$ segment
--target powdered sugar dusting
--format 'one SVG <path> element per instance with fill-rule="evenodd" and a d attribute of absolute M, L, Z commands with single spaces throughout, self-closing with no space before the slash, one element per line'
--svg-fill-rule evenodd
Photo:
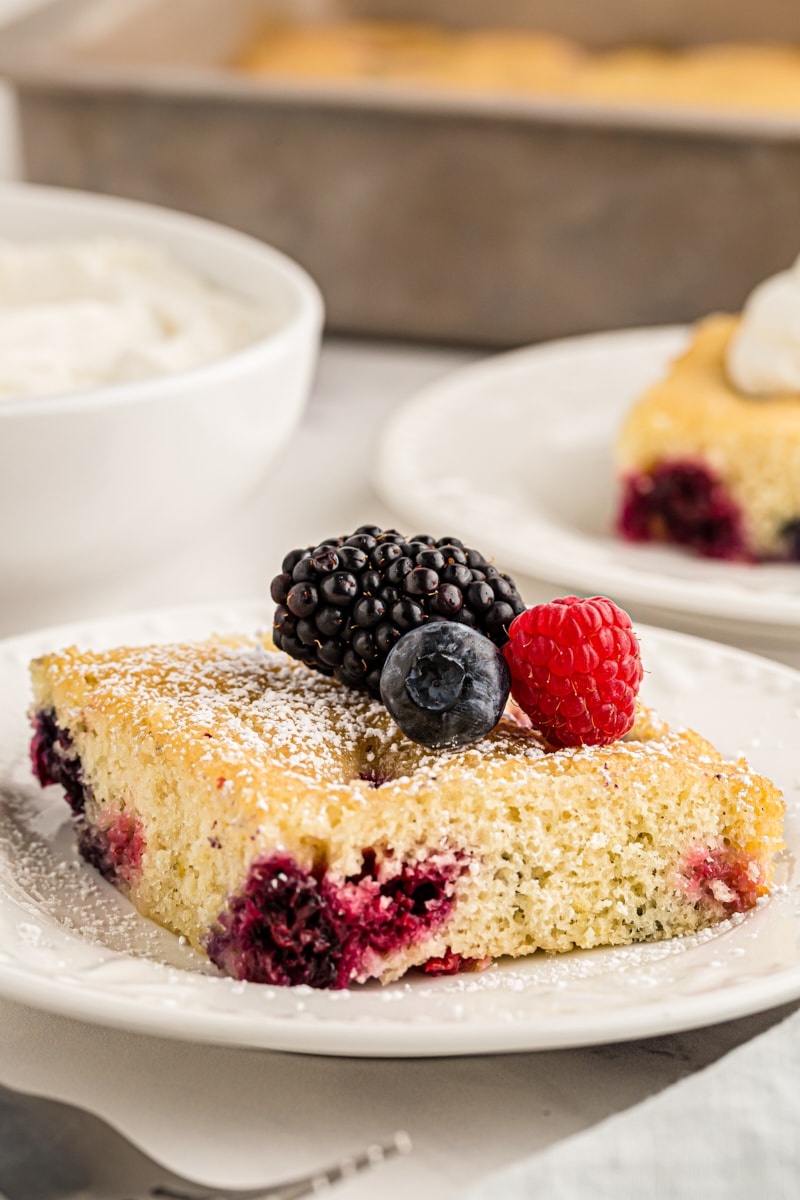
<path fill-rule="evenodd" d="M 276 762 L 286 774 L 325 785 L 349 785 L 363 789 L 364 782 L 392 780 L 413 788 L 454 767 L 468 780 L 500 761 L 523 778 L 533 765 L 553 774 L 596 767 L 607 759 L 626 770 L 639 766 L 645 776 L 649 760 L 669 761 L 682 734 L 667 732 L 667 726 L 646 709 L 641 711 L 631 736 L 609 747 L 547 748 L 540 736 L 520 722 L 513 711 L 487 736 L 464 748 L 434 751 L 406 739 L 382 704 L 313 670 L 274 649 L 268 639 L 228 638 L 199 643 L 171 643 L 86 655 L 74 649 L 48 660 L 47 672 L 55 692 L 62 682 L 81 693 L 86 707 L 118 712 L 139 725 L 139 734 L 153 730 L 162 744 L 202 747 L 193 760 L 199 765 L 223 761 L 229 769 L 219 786 L 233 783 L 244 791 L 256 787 L 259 767 Z"/>
<path fill-rule="evenodd" d="M 78 630 L 24 636 L 0 648 L 0 795 L 5 809 L 12 800 L 29 814 L 17 840 L 8 839 L 5 819 L 0 834 L 0 991 L 29 1003 L 102 1023 L 206 1041 L 322 1053 L 367 1055 L 469 1053 L 576 1045 L 657 1034 L 751 1012 L 800 994 L 800 894 L 793 856 L 800 845 L 800 786 L 795 753 L 800 692 L 797 675 L 761 660 L 746 681 L 739 677 L 744 657 L 736 652 L 648 630 L 646 695 L 665 713 L 703 729 L 731 753 L 741 747 L 786 790 L 790 816 L 786 833 L 790 854 L 780 869 L 781 886 L 756 909 L 695 936 L 662 943 L 500 962 L 481 975 L 410 979 L 386 986 L 369 985 L 341 993 L 266 987 L 223 979 L 195 956 L 181 964 L 164 949 L 162 964 L 137 956 L 135 931 L 124 955 L 108 950 L 113 931 L 153 929 L 82 863 L 71 869 L 98 900 L 94 916 L 78 934 L 61 924 L 75 897 L 62 898 L 63 877 L 52 865 L 75 855 L 63 796 L 30 785 L 24 710 L 28 702 L 27 664 L 34 655 L 71 641 L 97 646 L 203 635 L 210 629 L 254 628 L 265 616 L 263 605 L 209 606 L 85 624 Z M 28 874 L 27 840 L 39 837 L 46 846 L 40 869 Z M 165 933 L 175 955 L 186 949 Z"/>
<path fill-rule="evenodd" d="M 54 814 L 43 808 L 48 820 L 42 822 L 42 812 L 21 793 L 4 794 L 0 818 L 0 883 L 33 920 L 25 923 L 21 934 L 31 943 L 42 949 L 52 944 L 53 924 L 70 939 L 97 945 L 104 963 L 121 953 L 166 964 L 215 974 L 214 969 L 203 957 L 189 949 L 161 927 L 142 918 L 117 892 L 79 859 L 63 800 L 58 800 Z M 55 820 L 56 812 L 63 820 Z"/>

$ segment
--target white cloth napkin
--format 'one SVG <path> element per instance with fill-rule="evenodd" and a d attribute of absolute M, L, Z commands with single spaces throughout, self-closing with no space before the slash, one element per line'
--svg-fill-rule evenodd
<path fill-rule="evenodd" d="M 798 1010 L 778 1025 L 694 1075 L 646 1101 L 485 1180 L 468 1192 L 468 1200 L 699 1200 L 800 1200 L 800 1014 Z"/>

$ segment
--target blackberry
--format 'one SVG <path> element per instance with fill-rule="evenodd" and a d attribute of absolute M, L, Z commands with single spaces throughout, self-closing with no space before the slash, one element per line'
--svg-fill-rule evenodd
<path fill-rule="evenodd" d="M 347 685 L 380 697 L 380 677 L 386 658 L 401 636 L 429 621 L 450 621 L 477 630 L 501 648 L 507 640 L 510 623 L 525 607 L 511 579 L 486 561 L 485 556 L 451 536 L 435 539 L 426 533 L 407 538 L 395 531 L 364 524 L 352 534 L 288 552 L 270 588 L 275 605 L 274 643 L 293 657 Z"/>

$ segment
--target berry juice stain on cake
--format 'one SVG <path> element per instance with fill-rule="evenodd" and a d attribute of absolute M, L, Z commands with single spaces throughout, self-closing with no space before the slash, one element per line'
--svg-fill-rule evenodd
<path fill-rule="evenodd" d="M 97 869 L 103 877 L 125 892 L 135 883 L 141 870 L 145 843 L 141 823 L 135 815 L 123 811 L 102 814 L 98 823 L 89 825 L 83 818 L 78 823 L 78 842 L 80 851 L 85 860 Z"/>
<path fill-rule="evenodd" d="M 346 988 L 353 980 L 363 981 L 381 972 L 387 957 L 425 939 L 441 927 L 452 911 L 455 880 L 466 870 L 466 863 L 452 854 L 432 856 L 424 862 L 397 866 L 388 859 L 379 862 L 373 852 L 366 852 L 360 874 L 340 881 L 303 870 L 290 856 L 278 855 L 252 864 L 244 890 L 232 899 L 205 945 L 210 959 L 229 975 L 252 982 L 280 985 L 306 985 L 317 988 Z"/>
<path fill-rule="evenodd" d="M 718 909 L 726 917 L 745 912 L 754 907 L 760 897 L 766 893 L 767 888 L 762 867 L 754 856 L 736 847 L 725 845 L 711 848 L 697 847 L 687 854 L 682 865 L 681 885 L 690 899 L 697 904 Z"/>
<path fill-rule="evenodd" d="M 486 957 L 479 959 L 465 957 L 448 949 L 444 955 L 429 959 L 422 965 L 422 969 L 425 974 L 433 976 L 445 976 L 466 973 L 473 973 L 483 971 L 490 966 L 492 961 L 490 957 Z"/>
<path fill-rule="evenodd" d="M 72 738 L 68 731 L 58 726 L 52 710 L 44 709 L 35 713 L 32 722 L 31 759 L 34 775 L 43 787 L 58 783 L 63 787 L 75 818 L 79 850 L 83 858 L 107 880 L 126 891 L 135 880 L 141 868 L 145 843 L 140 821 L 133 813 L 117 810 L 103 812 L 91 823 L 86 816 L 87 805 L 93 800 L 91 789 L 85 783 L 82 767 Z"/>
<path fill-rule="evenodd" d="M 631 476 L 625 482 L 618 524 L 620 535 L 633 542 L 657 541 L 668 542 L 690 548 L 707 557 L 737 561 L 751 561 L 752 555 L 748 552 L 743 531 L 741 513 L 722 484 L 704 464 L 688 462 L 659 463 L 651 473 Z"/>
<path fill-rule="evenodd" d="M 368 783 L 370 787 L 378 789 L 391 780 L 391 775 L 372 767 L 366 767 L 358 773 L 358 778 Z"/>
<path fill-rule="evenodd" d="M 43 787 L 59 783 L 63 788 L 73 812 L 78 814 L 84 811 L 87 794 L 80 762 L 68 730 L 58 727 L 53 709 L 43 709 L 35 713 L 32 720 L 33 732 L 30 749 L 31 762 L 34 775 Z"/>

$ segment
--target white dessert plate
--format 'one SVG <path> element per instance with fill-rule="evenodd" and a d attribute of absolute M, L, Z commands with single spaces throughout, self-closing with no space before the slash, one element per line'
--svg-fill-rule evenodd
<path fill-rule="evenodd" d="M 100 648 L 118 644 L 208 636 L 211 631 L 253 630 L 270 621 L 267 607 L 253 603 L 159 612 L 87 623 L 19 637 L 0 643 L 0 994 L 7 998 L 90 1022 L 184 1040 L 334 1055 L 381 1056 L 458 1055 L 575 1046 L 663 1034 L 753 1013 L 800 997 L 800 885 L 794 861 L 800 849 L 800 777 L 796 757 L 800 719 L 800 673 L 731 648 L 642 625 L 639 630 L 646 669 L 644 695 L 666 718 L 698 727 L 730 756 L 743 752 L 784 789 L 788 803 L 787 850 L 781 857 L 778 889 L 752 911 L 699 936 L 646 945 L 499 962 L 484 973 L 434 979 L 422 976 L 335 992 L 275 988 L 227 980 L 173 936 L 136 914 L 127 902 L 77 857 L 61 788 L 40 789 L 32 779 L 28 760 L 27 665 L 33 655 L 70 643 Z"/>
<path fill-rule="evenodd" d="M 624 331 L 567 339 L 508 353 L 465 367 L 419 393 L 398 410 L 383 432 L 373 480 L 387 503 L 411 526 L 456 533 L 494 556 L 508 572 L 519 571 L 562 588 L 612 595 L 623 604 L 640 606 L 668 625 L 681 615 L 701 618 L 677 623 L 720 636 L 738 624 L 744 641 L 784 641 L 800 649 L 800 566 L 790 564 L 749 566 L 702 559 L 678 548 L 627 544 L 613 535 L 614 516 L 618 493 L 613 464 L 613 442 L 624 415 L 643 389 L 657 380 L 687 341 L 687 329 L 673 327 Z"/>

